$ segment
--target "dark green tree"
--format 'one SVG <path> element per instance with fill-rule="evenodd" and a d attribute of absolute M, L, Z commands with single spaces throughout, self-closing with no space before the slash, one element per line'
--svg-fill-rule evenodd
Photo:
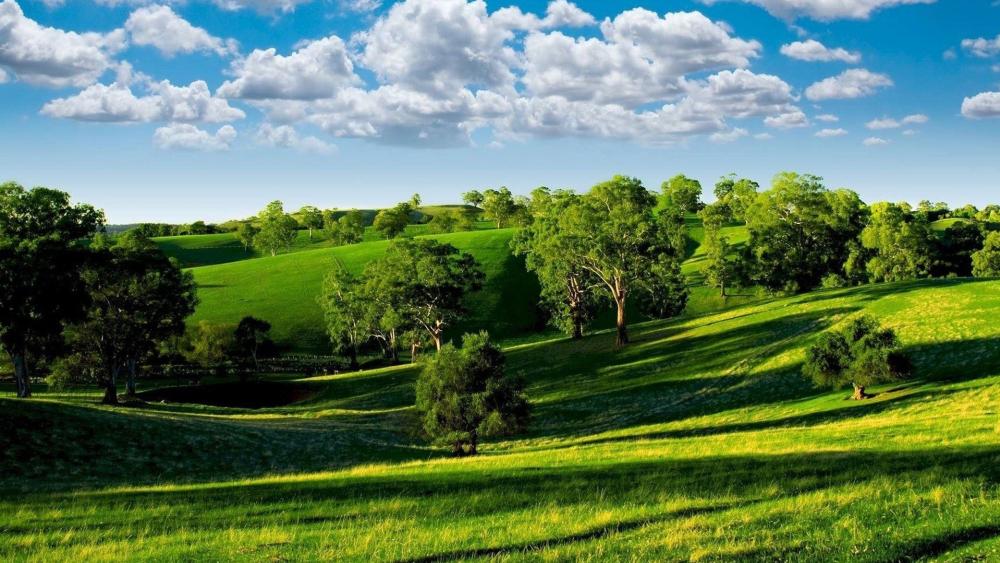
<path fill-rule="evenodd" d="M 253 247 L 254 241 L 259 232 L 259 230 L 250 221 L 245 221 L 238 224 L 235 233 L 237 238 L 243 246 L 245 251 L 249 251 Z"/>
<path fill-rule="evenodd" d="M 31 396 L 30 378 L 32 350 L 43 352 L 62 341 L 61 334 L 66 323 L 81 318 L 85 311 L 88 299 L 80 273 L 88 253 L 80 241 L 94 234 L 104 221 L 103 213 L 88 205 L 71 203 L 69 194 L 40 186 L 29 190 L 11 182 L 0 184 L 0 308 L 0 342 L 13 363 L 17 397 Z"/>
<path fill-rule="evenodd" d="M 484 201 L 484 197 L 483 193 L 477 190 L 471 190 L 462 194 L 463 202 L 476 208 L 481 208 Z"/>
<path fill-rule="evenodd" d="M 245 316 L 239 322 L 234 332 L 234 350 L 241 363 L 253 365 L 253 372 L 259 371 L 259 357 L 261 350 L 265 349 L 272 344 L 268 334 L 272 326 L 269 322 L 250 316 Z M 242 370 L 241 375 L 246 371 Z"/>
<path fill-rule="evenodd" d="M 884 329 L 873 317 L 863 316 L 853 319 L 843 330 L 821 333 L 818 342 L 809 349 L 804 367 L 804 373 L 820 385 L 839 388 L 849 384 L 853 386 L 853 400 L 867 399 L 866 388 L 874 384 L 901 380 L 909 377 L 912 371 L 912 365 L 904 353 L 898 337 L 892 329 Z"/>
<path fill-rule="evenodd" d="M 861 233 L 860 240 L 864 248 L 870 250 L 872 255 L 866 265 L 870 281 L 887 282 L 916 279 L 928 276 L 935 261 L 935 236 L 924 213 L 911 213 L 900 205 L 884 202 L 871 205 L 871 217 L 867 225 Z"/>
<path fill-rule="evenodd" d="M 982 249 L 976 252 L 972 255 L 973 273 L 976 277 L 989 278 L 1000 277 L 1000 232 L 992 232 L 986 236 Z"/>
<path fill-rule="evenodd" d="M 416 407 L 421 416 L 423 430 L 435 443 L 450 446 L 455 455 L 476 455 L 480 439 L 491 436 L 513 434 L 524 430 L 529 422 L 531 407 L 525 395 L 523 380 L 505 374 L 505 357 L 501 350 L 491 343 L 486 332 L 464 335 L 462 349 L 448 343 L 434 356 L 427 360 L 416 384 Z"/>
<path fill-rule="evenodd" d="M 401 235 L 409 224 L 412 207 L 409 202 L 404 202 L 399 204 L 392 208 L 379 211 L 374 220 L 373 226 L 376 231 L 381 233 L 387 239 L 392 239 Z"/>

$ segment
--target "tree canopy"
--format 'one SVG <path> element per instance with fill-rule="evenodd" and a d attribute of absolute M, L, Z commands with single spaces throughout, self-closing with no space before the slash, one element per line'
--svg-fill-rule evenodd
<path fill-rule="evenodd" d="M 877 320 L 869 316 L 862 316 L 851 320 L 843 330 L 822 333 L 817 343 L 808 350 L 804 370 L 817 384 L 839 388 L 850 383 L 854 389 L 853 398 L 859 400 L 867 397 L 866 386 L 903 379 L 910 375 L 912 368 L 909 360 L 902 351 L 901 343 L 893 330 L 882 328 Z"/>
<path fill-rule="evenodd" d="M 259 215 L 259 230 L 254 239 L 254 246 L 269 253 L 274 256 L 281 250 L 289 248 L 295 240 L 296 235 L 297 223 L 294 218 L 284 212 L 282 201 L 272 201 Z"/>

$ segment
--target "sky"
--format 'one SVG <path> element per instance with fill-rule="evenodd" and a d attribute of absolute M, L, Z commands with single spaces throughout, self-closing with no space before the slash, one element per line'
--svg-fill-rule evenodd
<path fill-rule="evenodd" d="M 715 180 L 728 172 L 754 178 L 765 187 L 776 172 L 791 170 L 823 176 L 829 188 L 849 187 L 868 200 L 945 201 L 952 204 L 1000 202 L 1000 0 L 975 0 L 441 0 L 0 0 L 0 180 L 55 187 L 105 210 L 110 223 L 216 221 L 251 216 L 271 200 L 280 199 L 290 211 L 306 204 L 324 208 L 385 207 L 419 192 L 427 203 L 455 203 L 464 190 L 504 186 L 523 194 L 538 186 L 583 190 L 618 173 L 641 178 L 650 190 L 679 172 L 701 180 L 708 200 Z"/>

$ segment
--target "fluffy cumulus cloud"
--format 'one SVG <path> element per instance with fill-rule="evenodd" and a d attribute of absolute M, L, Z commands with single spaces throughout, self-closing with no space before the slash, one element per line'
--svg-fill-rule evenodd
<path fill-rule="evenodd" d="M 255 100 L 280 99 L 293 100 L 310 100 L 333 97 L 341 88 L 359 82 L 344 42 L 336 35 L 306 44 L 288 56 L 279 55 L 274 48 L 262 50 L 256 49 L 245 58 L 234 62 L 232 72 L 235 78 L 224 83 L 217 91 L 221 97 Z"/>
<path fill-rule="evenodd" d="M 847 135 L 848 131 L 842 128 L 825 128 L 815 133 L 815 137 L 826 138 L 837 137 Z"/>
<path fill-rule="evenodd" d="M 879 146 L 886 145 L 890 142 L 885 139 L 877 137 L 868 137 L 861 142 L 865 146 Z"/>
<path fill-rule="evenodd" d="M 963 40 L 961 44 L 964 49 L 973 55 L 982 58 L 989 58 L 1000 54 L 1000 33 L 993 39 L 980 38 Z"/>
<path fill-rule="evenodd" d="M 153 138 L 154 145 L 159 148 L 169 150 L 212 151 L 219 151 L 228 150 L 238 134 L 231 125 L 224 125 L 214 133 L 199 128 L 191 124 L 179 123 L 173 123 L 156 129 Z"/>
<path fill-rule="evenodd" d="M 320 154 L 327 154 L 335 152 L 335 147 L 314 136 L 301 136 L 291 125 L 273 125 L 269 123 L 264 123 L 259 128 L 256 135 L 256 139 L 258 143 L 265 146 L 285 148 Z"/>
<path fill-rule="evenodd" d="M 919 4 L 932 4 L 937 0 L 729 0 L 749 3 L 762 7 L 775 16 L 785 19 L 790 20 L 800 17 L 806 17 L 822 21 L 829 21 L 843 19 L 868 19 L 874 11 L 897 6 Z M 701 0 L 709 5 L 728 0 Z"/>
<path fill-rule="evenodd" d="M 151 6 L 136 9 L 125 22 L 124 28 L 128 33 L 133 44 L 154 47 L 166 56 L 171 57 L 180 53 L 213 52 L 223 56 L 235 53 L 238 46 L 234 40 L 223 40 L 213 36 L 203 29 L 194 26 L 178 15 L 169 6 Z"/>
<path fill-rule="evenodd" d="M 897 129 L 905 125 L 919 125 L 927 123 L 929 119 L 925 114 L 913 114 L 905 116 L 901 119 L 897 119 L 888 117 L 877 118 L 866 123 L 866 127 L 871 130 Z"/>
<path fill-rule="evenodd" d="M 866 69 L 849 69 L 840 74 L 820 81 L 813 84 L 806 89 L 805 94 L 808 99 L 816 101 L 839 99 L 854 99 L 869 96 L 875 93 L 880 89 L 893 86 L 893 81 L 886 74 L 874 73 Z"/>
<path fill-rule="evenodd" d="M 601 27 L 603 38 L 571 38 L 559 32 L 529 35 L 524 47 L 525 69 L 523 81 L 529 92 L 537 96 L 561 96 L 571 100 L 587 100 L 599 103 L 618 103 L 629 107 L 669 98 L 682 91 L 686 74 L 719 68 L 746 67 L 762 48 L 759 43 L 732 37 L 726 27 L 714 22 L 697 12 L 667 14 L 662 17 L 643 8 L 623 12 L 613 20 L 606 20 Z"/>
<path fill-rule="evenodd" d="M 204 81 L 196 81 L 187 86 L 176 86 L 167 81 L 148 85 L 148 95 L 136 96 L 128 84 L 117 82 L 111 85 L 94 84 L 75 95 L 50 101 L 43 106 L 41 113 L 48 116 L 86 121 L 113 122 L 143 122 L 162 121 L 196 123 L 200 122 L 223 123 L 245 118 L 245 113 L 241 110 L 230 106 L 226 100 L 213 96 Z"/>
<path fill-rule="evenodd" d="M 842 48 L 830 48 L 815 40 L 810 39 L 805 41 L 799 41 L 784 45 L 780 48 L 780 52 L 786 56 L 794 59 L 812 62 L 824 62 L 839 61 L 854 64 L 860 62 L 861 57 L 860 53 L 848 51 Z"/>
<path fill-rule="evenodd" d="M 835 115 L 831 114 L 822 114 L 814 116 L 817 121 L 832 123 L 839 121 L 839 117 Z"/>
<path fill-rule="evenodd" d="M 518 7 L 501 8 L 491 15 L 491 19 L 498 24 L 510 29 L 527 30 L 533 30 L 552 29 L 562 27 L 582 27 L 596 24 L 595 18 L 590 14 L 567 0 L 553 0 L 548 6 L 544 17 L 539 17 L 534 14 L 522 12 Z"/>
<path fill-rule="evenodd" d="M 746 129 L 740 128 L 735 128 L 729 131 L 725 131 L 712 134 L 709 138 L 712 142 L 721 143 L 731 143 L 749 135 L 749 133 Z"/>
<path fill-rule="evenodd" d="M 993 118 L 1000 117 L 1000 92 L 984 92 L 977 95 L 965 98 L 962 105 L 961 110 L 962 115 L 968 118 L 978 119 L 979 118 Z"/>
<path fill-rule="evenodd" d="M 80 33 L 43 26 L 25 16 L 19 5 L 13 0 L 4 0 L 0 5 L 0 70 L 5 70 L 21 81 L 31 84 L 48 87 L 86 86 L 94 82 L 106 71 L 115 65 L 114 55 L 125 48 L 125 33 L 120 30 L 109 33 Z"/>

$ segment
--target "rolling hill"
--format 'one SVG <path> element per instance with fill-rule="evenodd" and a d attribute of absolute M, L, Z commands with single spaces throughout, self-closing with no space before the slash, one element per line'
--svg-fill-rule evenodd
<path fill-rule="evenodd" d="M 866 286 L 756 302 L 716 313 L 634 326 L 634 344 L 615 352 L 610 332 L 595 333 L 579 343 L 560 338 L 507 347 L 509 369 L 524 374 L 535 410 L 529 434 L 487 442 L 479 458 L 449 459 L 411 435 L 414 367 L 402 366 L 335 376 L 275 381 L 301 390 L 302 401 L 258 410 L 174 403 L 149 403 L 144 408 L 112 409 L 96 405 L 96 390 L 41 394 L 33 402 L 1 398 L 0 551 L 1 559 L 288 560 L 342 559 L 376 561 L 499 560 L 761 560 L 861 561 L 994 560 L 1000 557 L 1000 323 L 1000 281 L 942 280 Z M 914 381 L 874 388 L 874 400 L 846 401 L 849 392 L 816 389 L 799 374 L 805 348 L 821 333 L 860 313 L 870 313 L 897 330 L 917 368 Z"/>

